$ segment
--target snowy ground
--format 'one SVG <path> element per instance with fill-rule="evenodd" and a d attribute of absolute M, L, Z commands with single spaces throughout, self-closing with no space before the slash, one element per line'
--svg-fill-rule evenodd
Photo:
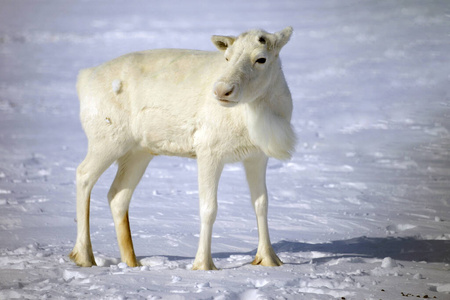
<path fill-rule="evenodd" d="M 440 1 L 329 1 L 165 1 L 157 4 L 146 1 L 15 1 L 3 0 L 0 7 L 0 299 L 88 298 L 99 299 L 400 299 L 407 297 L 450 299 L 450 1 Z M 220 271 L 203 272 L 189 270 L 197 248 L 198 229 L 196 161 L 177 158 L 157 158 L 152 162 L 135 194 L 131 205 L 130 218 L 136 251 L 144 267 L 131 269 L 118 262 L 119 253 L 106 197 L 114 172 L 114 167 L 107 171 L 94 189 L 91 204 L 92 236 L 98 267 L 80 269 L 67 259 L 76 235 L 75 212 L 75 169 L 85 155 L 86 141 L 78 120 L 78 103 L 74 87 L 77 71 L 132 51 L 164 47 L 212 50 L 211 34 L 236 34 L 254 27 L 276 32 L 290 24 L 295 28 L 294 36 L 282 53 L 285 73 L 293 95 L 295 108 L 293 121 L 300 140 L 294 158 L 288 162 L 270 161 L 267 177 L 271 200 L 269 212 L 272 243 L 285 265 L 278 268 L 249 266 L 257 246 L 256 226 L 241 165 L 229 165 L 223 173 L 219 194 L 219 214 L 214 228 L 213 257 Z"/>

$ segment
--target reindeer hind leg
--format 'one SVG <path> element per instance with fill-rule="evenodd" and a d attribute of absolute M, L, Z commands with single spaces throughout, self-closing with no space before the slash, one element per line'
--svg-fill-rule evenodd
<path fill-rule="evenodd" d="M 78 266 L 89 267 L 96 264 L 94 258 L 90 236 L 90 224 L 89 220 L 90 196 L 93 187 L 101 175 L 117 158 L 110 154 L 109 156 L 104 153 L 94 151 L 90 148 L 86 157 L 82 163 L 78 166 L 76 174 L 77 190 L 77 202 L 76 206 L 77 210 L 77 238 L 75 246 L 69 256 Z"/>
<path fill-rule="evenodd" d="M 126 263 L 131 267 L 135 267 L 138 266 L 133 246 L 129 222 L 129 206 L 133 192 L 143 175 L 149 163 L 153 156 L 145 152 L 133 152 L 131 151 L 118 160 L 118 168 L 116 176 L 108 194 L 108 198 L 114 221 L 118 243 L 121 255 L 121 260 Z"/>

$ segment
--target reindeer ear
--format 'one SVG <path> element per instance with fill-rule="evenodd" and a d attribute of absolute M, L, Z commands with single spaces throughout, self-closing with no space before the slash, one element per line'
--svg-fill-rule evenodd
<path fill-rule="evenodd" d="M 293 28 L 290 26 L 274 34 L 276 38 L 275 45 L 275 47 L 273 47 L 279 51 L 280 51 L 282 47 L 286 45 L 290 39 L 291 36 L 293 32 Z"/>
<path fill-rule="evenodd" d="M 221 36 L 213 35 L 211 39 L 214 44 L 220 51 L 224 51 L 235 42 L 236 38 L 232 36 Z"/>

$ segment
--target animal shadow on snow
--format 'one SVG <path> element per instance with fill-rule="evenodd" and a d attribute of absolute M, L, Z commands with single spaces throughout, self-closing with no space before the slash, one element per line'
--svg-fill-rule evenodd
<path fill-rule="evenodd" d="M 273 245 L 274 250 L 278 253 L 283 252 L 293 253 L 300 252 L 308 252 L 313 251 L 325 253 L 336 254 L 332 256 L 313 259 L 314 262 L 323 263 L 341 257 L 352 257 L 381 258 L 390 257 L 397 260 L 410 261 L 443 262 L 450 262 L 450 240 L 422 240 L 411 237 L 399 238 L 392 237 L 384 238 L 372 238 L 366 236 L 347 240 L 333 241 L 329 243 L 316 244 L 312 244 L 288 241 L 280 241 Z"/>
<path fill-rule="evenodd" d="M 283 240 L 273 244 L 274 250 L 278 253 L 286 252 L 287 253 L 313 252 L 329 253 L 329 256 L 312 259 L 312 262 L 320 264 L 339 258 L 348 257 L 381 258 L 390 257 L 397 260 L 406 261 L 425 261 L 429 263 L 436 262 L 450 262 L 450 240 L 422 240 L 411 237 L 401 238 L 390 237 L 386 238 L 371 238 L 366 236 L 347 240 L 333 241 L 328 243 L 314 244 Z M 214 259 L 226 259 L 233 255 L 246 255 L 255 256 L 257 249 L 247 252 L 220 252 L 211 254 Z M 193 259 L 193 257 L 169 256 L 164 256 L 170 261 L 175 261 Z M 250 264 L 250 262 L 246 263 L 242 263 L 242 266 Z M 300 264 L 310 263 L 310 260 Z M 297 263 L 292 263 L 286 262 L 287 265 Z M 137 259 L 142 259 L 146 257 L 140 257 Z"/>

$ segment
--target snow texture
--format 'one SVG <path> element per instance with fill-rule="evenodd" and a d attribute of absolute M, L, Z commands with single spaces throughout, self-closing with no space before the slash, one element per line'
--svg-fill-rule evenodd
<path fill-rule="evenodd" d="M 354 0 L 294 1 L 123 1 L 22 1 L 2 1 L 0 12 L 0 299 L 323 299 L 400 299 L 404 297 L 450 299 L 450 38 L 450 1 L 443 0 L 358 1 Z M 219 211 L 214 230 L 212 249 L 215 263 L 222 270 L 205 272 L 190 270 L 197 247 L 199 226 L 196 174 L 196 161 L 187 159 L 161 157 L 152 161 L 131 202 L 130 220 L 136 252 L 143 267 L 130 268 L 121 263 L 106 194 L 114 175 L 115 165 L 105 173 L 94 188 L 91 204 L 91 234 L 98 267 L 79 268 L 67 259 L 76 237 L 75 210 L 75 169 L 85 156 L 87 143 L 78 119 L 79 111 L 75 85 L 78 70 L 99 64 L 128 52 L 156 48 L 187 48 L 214 50 L 209 37 L 214 34 L 235 35 L 252 28 L 261 28 L 274 32 L 290 25 L 294 27 L 294 35 L 281 53 L 284 71 L 294 99 L 293 124 L 299 138 L 296 152 L 291 162 L 269 161 L 267 176 L 270 199 L 269 222 L 273 247 L 285 264 L 277 269 L 250 265 L 257 247 L 256 225 L 241 164 L 225 167 L 219 190 Z M 111 83 L 112 92 L 120 93 L 121 81 Z"/>

